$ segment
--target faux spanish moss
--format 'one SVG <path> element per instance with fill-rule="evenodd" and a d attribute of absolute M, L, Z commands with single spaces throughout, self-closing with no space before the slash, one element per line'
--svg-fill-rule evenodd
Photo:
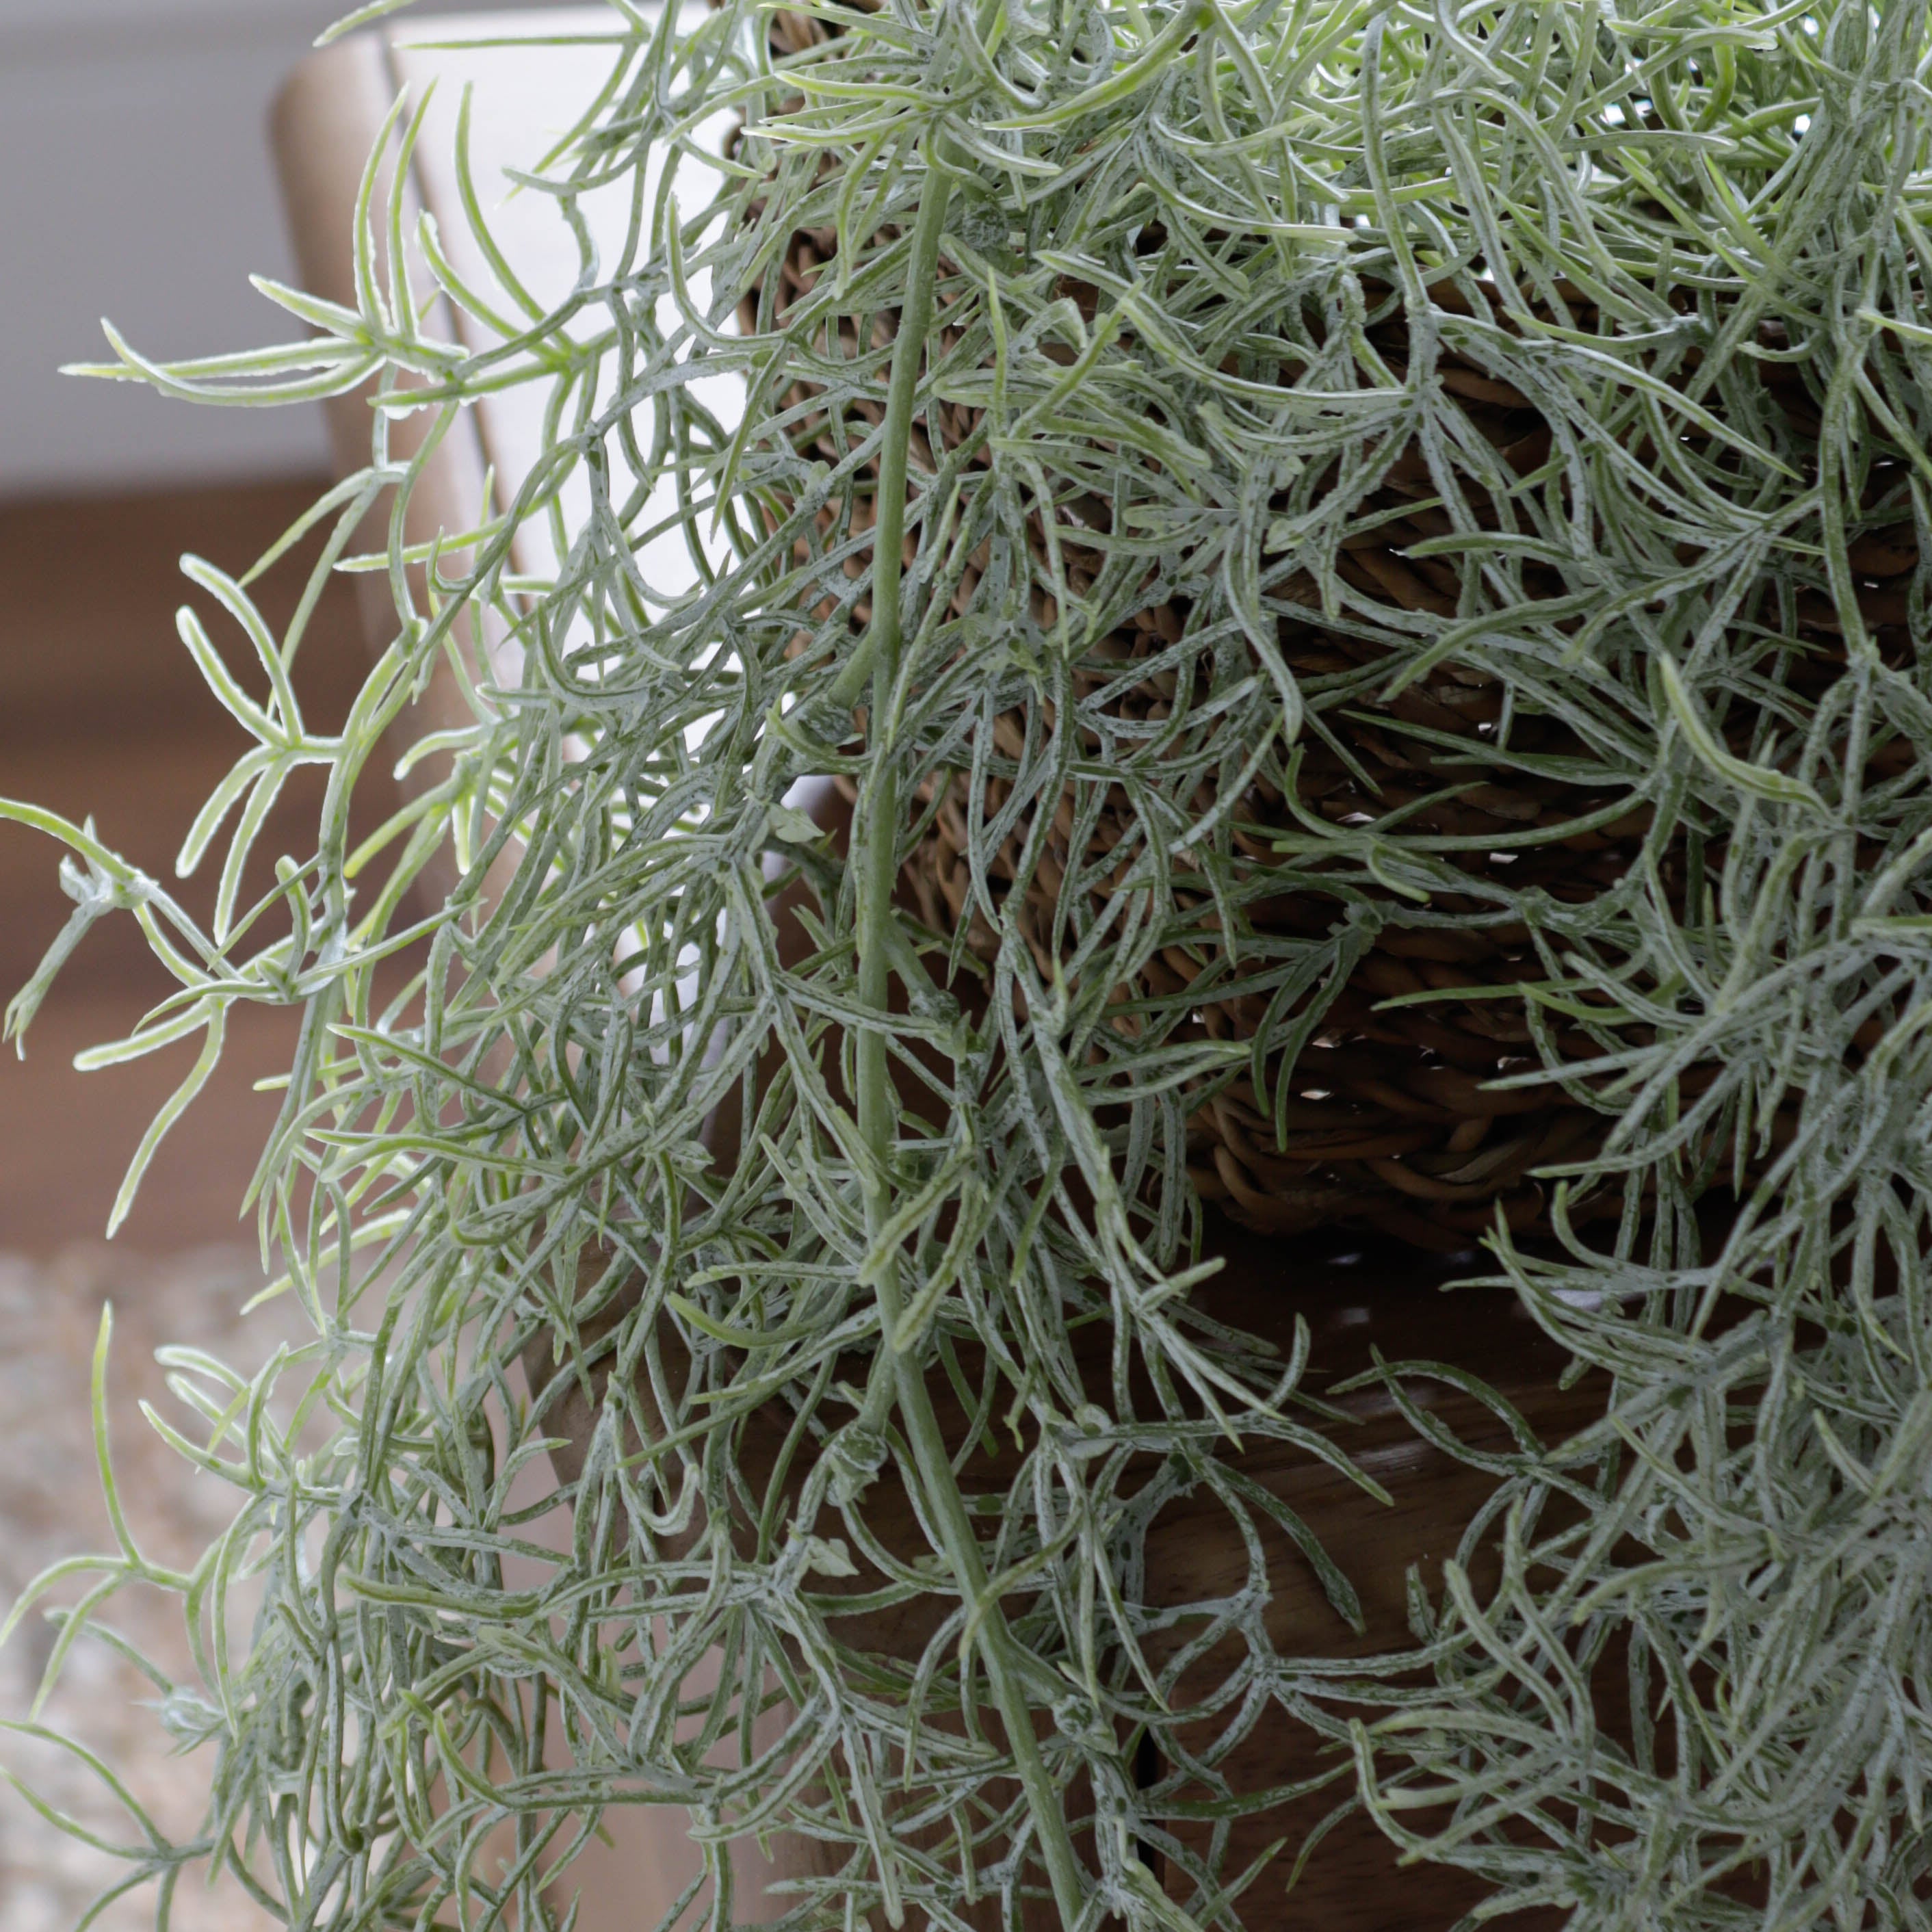
<path fill-rule="evenodd" d="M 964 1925 L 971 1900 L 1050 1899 L 1069 1925 L 1234 1926 L 1277 1909 L 1298 1846 L 1260 1874 L 1222 1869 L 1222 1836 L 1174 1827 L 1260 1803 L 1217 1768 L 1258 1726 L 1316 1724 L 1337 1744 L 1333 1786 L 1422 1861 L 1488 1881 L 1496 1910 L 1541 1901 L 1576 1929 L 1920 1924 L 1932 1780 L 1932 92 L 1918 0 L 1424 5 L 892 1 L 701 16 L 613 3 L 596 110 L 526 191 L 566 212 L 595 184 L 632 184 L 634 218 L 553 311 L 515 288 L 471 290 L 422 236 L 419 254 L 482 352 L 377 269 L 399 214 L 364 193 L 358 307 L 268 291 L 317 333 L 258 356 L 106 370 L 178 394 L 256 403 L 382 386 L 370 465 L 319 507 L 333 570 L 353 530 L 416 486 L 388 443 L 395 415 L 452 415 L 514 382 L 548 392 L 556 459 L 444 549 L 388 558 L 396 635 L 339 736 L 303 722 L 246 590 L 216 586 L 261 656 L 245 690 L 188 634 L 213 690 L 256 741 L 190 836 L 185 866 L 230 842 L 213 928 L 86 834 L 22 807 L 69 848 L 76 922 L 10 1013 L 16 1031 L 94 919 L 130 910 L 182 986 L 135 1048 L 201 1034 L 200 1080 L 238 1004 L 298 1004 L 304 1024 L 254 1198 L 286 1289 L 316 1330 L 252 1382 L 184 1369 L 209 1422 L 205 1441 L 174 1439 L 236 1489 L 232 1533 L 190 1576 L 145 1562 L 118 1515 L 64 1630 L 138 1583 L 180 1590 L 206 1681 L 166 1696 L 210 1795 L 206 1836 L 168 1845 L 137 1817 L 122 1849 L 165 1909 L 180 1870 L 230 1862 L 277 1918 L 308 1928 L 562 1924 L 572 1852 L 614 1806 L 686 1807 L 708 1858 L 711 1922 L 734 1922 L 724 1844 L 747 1830 L 802 1829 L 828 1849 L 788 1923 Z M 1276 1654 L 1259 1556 L 1232 1596 L 1177 1611 L 1143 1602 L 1142 1539 L 1168 1498 L 1204 1490 L 1233 1526 L 1264 1518 L 1236 1441 L 1294 1444 L 1348 1469 L 1273 1357 L 1191 1311 L 1189 1287 L 1210 1263 L 1188 1124 L 1245 1082 L 1246 1106 L 1286 1131 L 1297 1058 L 1377 935 L 1515 935 L 1516 976 L 1482 992 L 1520 1042 L 1506 1079 L 1566 1098 L 1591 1124 L 1574 1159 L 1540 1175 L 1539 1232 L 1491 1224 L 1489 1269 L 1604 1385 L 1600 1424 L 1484 1458 L 1499 1478 L 1439 1592 L 1414 1600 L 1414 1648 L 1366 1662 Z M 351 796 L 448 646 L 467 633 L 510 640 L 383 837 L 352 850 Z M 316 849 L 252 918 L 238 909 L 242 860 L 293 765 L 329 769 Z M 1360 732 L 1403 732 L 1425 786 L 1334 818 L 1307 788 Z M 936 1606 L 910 1659 L 852 1642 L 830 1584 L 856 1548 L 886 1577 L 879 1604 Z M 894 883 L 963 800 L 970 916 L 938 932 Z M 930 1552 L 915 1562 L 868 1545 L 860 1505 L 888 1471 L 917 1503 Z M 1582 895 L 1558 890 L 1546 848 L 1634 824 L 1626 863 Z M 994 1486 L 937 1432 L 927 1388 L 950 1379 L 988 1446 L 1016 1444 Z M 1534 780 L 1562 809 L 1448 832 L 1444 814 L 1484 787 Z M 580 1475 L 524 1505 L 573 1389 L 592 1419 Z M 809 774 L 839 774 L 856 800 L 850 840 L 819 835 L 787 801 Z M 788 1478 L 754 1493 L 742 1465 L 754 1414 L 790 1426 Z M 1488 695 L 1481 730 L 1402 708 L 1440 674 Z M 1430 595 L 1365 575 L 1352 559 L 1400 514 L 1404 568 Z M 802 880 L 813 949 L 790 965 L 763 908 Z M 1246 1647 L 1206 1706 L 1183 1696 L 1189 1660 L 1229 1638 Z M 1528 448 L 1498 448 L 1478 405 L 1510 398 L 1540 427 Z M 1103 648 L 1138 612 L 1182 614 L 1153 656 Z M 1626 1659 L 1631 1723 L 1595 1706 L 1604 1658 Z M 245 1646 L 216 1647 L 232 1591 L 259 1593 Z M 1238 996 L 1265 1017 L 1251 1040 L 1201 1021 Z M 1255 908 L 1304 895 L 1319 921 L 1285 935 Z M 646 539 L 684 538 L 692 572 L 656 580 Z M 513 540 L 547 530 L 561 561 L 516 574 Z M 722 176 L 706 172 L 701 130 L 742 119 Z M 736 1144 L 708 1148 L 706 1121 L 734 1093 L 745 1100 Z M 822 273 L 787 292 L 794 238 L 814 234 Z M 1338 1618 L 1352 1613 L 1347 1551 L 1322 1570 Z M 536 1538 L 536 1517 L 568 1505 L 567 1556 Z"/>

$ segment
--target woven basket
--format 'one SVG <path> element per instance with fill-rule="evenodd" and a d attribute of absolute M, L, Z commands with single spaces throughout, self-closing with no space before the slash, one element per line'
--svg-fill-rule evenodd
<path fill-rule="evenodd" d="M 1244 1080 L 1204 1094 L 1189 1120 L 1188 1170 L 1201 1194 L 1251 1229 L 1286 1234 L 1328 1225 L 1360 1226 L 1444 1252 L 1466 1249 L 1502 1215 L 1520 1234 L 1547 1231 L 1548 1196 L 1534 1169 L 1589 1156 L 1613 1118 L 1552 1085 L 1486 1091 L 1485 1083 L 1538 1064 L 1522 1000 L 1490 995 L 1378 1011 L 1394 995 L 1516 985 L 1543 972 L 1525 926 L 1400 923 L 1406 908 L 1389 892 L 1390 922 L 1372 938 L 1289 1070 L 1275 1057 L 1260 1095 Z M 1309 736 L 1299 770 L 1300 809 L 1339 826 L 1362 822 L 1442 792 L 1441 748 L 1385 723 L 1476 742 L 1502 714 L 1504 690 L 1492 674 L 1448 661 L 1385 703 L 1369 687 L 1331 724 L 1348 757 Z M 1393 608 L 1454 615 L 1458 580 L 1445 563 L 1402 553 L 1453 528 L 1441 512 L 1418 506 L 1433 492 L 1421 453 L 1412 446 L 1360 513 L 1388 518 L 1344 555 L 1340 569 L 1353 590 Z M 1427 914 L 1478 917 L 1496 899 L 1479 889 L 1485 879 L 1580 904 L 1612 887 L 1639 854 L 1651 820 L 1647 806 L 1598 830 L 1508 852 L 1454 854 L 1472 893 L 1436 893 Z M 1424 805 L 1405 822 L 1414 833 L 1504 838 L 1611 807 L 1622 794 L 1606 769 L 1603 789 L 1517 776 Z M 990 960 L 998 940 L 974 899 L 966 854 L 974 806 L 964 777 L 953 777 L 907 866 L 902 888 L 927 923 Z M 1541 466 L 1552 449 L 1551 430 L 1527 397 L 1454 354 L 1438 351 L 1442 382 L 1519 475 Z M 1132 806 L 1117 793 L 1076 856 L 1070 795 L 1056 802 L 1046 852 L 1016 916 L 1042 972 L 1048 974 L 1055 895 L 1069 869 L 1102 858 L 1129 827 Z M 1299 680 L 1322 679 L 1373 664 L 1381 648 L 1322 622 L 1315 583 L 1262 559 L 1262 587 L 1310 613 L 1279 626 L 1280 653 Z M 1866 537 L 1852 552 L 1864 621 L 1889 662 L 1910 662 L 1906 591 L 1918 558 L 1911 527 Z M 1124 664 L 1156 657 L 1186 634 L 1186 604 L 1154 602 L 1094 645 L 1074 674 L 1078 696 L 1119 683 Z M 1210 972 L 1221 944 L 1208 893 L 1176 896 L 1200 912 L 1192 956 L 1169 948 L 1121 996 L 1170 995 Z M 1796 629 L 1809 654 L 1789 680 L 1794 692 L 1814 698 L 1844 668 L 1840 624 L 1828 598 L 1801 601 Z M 1256 934 L 1320 938 L 1336 929 L 1343 898 L 1311 890 L 1303 885 L 1250 908 Z M 1260 874 L 1280 865 L 1268 833 L 1297 828 L 1280 794 L 1258 784 L 1238 803 L 1236 846 Z M 835 232 L 794 232 L 782 256 L 776 314 L 812 288 L 837 250 Z M 1195 1036 L 1252 1041 L 1268 1018 L 1266 1001 L 1208 993 L 1192 1027 Z M 1512 747 L 1553 759 L 1588 760 L 1590 746 L 1555 718 L 1516 718 Z M 1755 364 L 1797 433 L 1816 435 L 1816 410 L 1794 366 Z M 985 862 L 996 892 L 1010 885 L 1042 804 L 1033 804 Z M 797 446 L 836 465 L 843 454 L 811 423 L 812 386 L 797 383 L 785 404 L 802 414 Z M 1173 700 L 1175 674 L 1156 668 L 1121 705 L 1157 718 Z M 770 30 L 775 56 L 824 38 L 820 22 L 778 13 Z M 974 433 L 976 412 L 952 404 L 921 418 L 952 448 Z M 1398 374 L 1408 360 L 1407 330 L 1398 307 L 1369 336 Z M 1084 593 L 1100 566 L 1061 530 L 1058 544 L 1071 590 Z M 998 719 L 998 748 L 1010 758 L 1028 740 L 1024 706 Z M 1681 905 L 1687 868 L 1681 841 L 1662 860 L 1664 890 Z M 1600 1050 L 1586 1034 L 1546 1028 L 1560 1054 L 1580 1059 Z M 1588 331 L 1597 320 L 1582 290 L 1565 288 L 1572 326 Z M 1008 802 L 1009 788 L 995 777 L 980 802 L 984 823 Z M 1748 756 L 1751 718 L 1726 721 L 1732 751 Z M 1571 1209 L 1577 1220 L 1621 1208 L 1609 1192 Z M 1091 314 L 1095 292 L 1070 283 L 1061 288 Z M 1466 304 L 1447 284 L 1431 291 L 1443 308 Z M 890 315 L 874 319 L 875 349 L 893 334 Z M 1051 600 L 1035 592 L 1035 616 L 1052 625 Z M 1723 864 L 1720 843 L 1703 855 L 1708 874 Z M 1694 1068 L 1679 1083 L 1686 1096 L 1703 1084 Z M 934 456 L 916 431 L 915 467 Z M 1781 346 L 1780 324 L 1760 329 L 1766 346 Z M 1792 1123 L 1772 1123 L 1774 1151 Z M 871 520 L 862 500 L 852 514 L 860 530 Z M 760 290 L 742 312 L 752 327 Z"/>

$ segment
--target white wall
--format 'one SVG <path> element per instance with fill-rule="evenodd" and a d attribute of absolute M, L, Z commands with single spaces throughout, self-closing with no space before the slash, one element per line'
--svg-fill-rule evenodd
<path fill-rule="evenodd" d="M 210 409 L 167 401 L 129 386 L 86 383 L 57 374 L 60 363 L 106 356 L 98 320 L 109 316 L 141 350 L 165 358 L 244 347 L 284 337 L 295 326 L 248 286 L 251 270 L 285 278 L 292 272 L 266 139 L 266 112 L 276 88 L 315 36 L 352 0 L 0 0 L 0 496 L 320 470 L 326 461 L 320 418 L 315 410 Z M 466 12 L 509 4 L 512 0 L 464 0 Z M 405 16 L 409 23 L 435 10 L 431 0 Z"/>

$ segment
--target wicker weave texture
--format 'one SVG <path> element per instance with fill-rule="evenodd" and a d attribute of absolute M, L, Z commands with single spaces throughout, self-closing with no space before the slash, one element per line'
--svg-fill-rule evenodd
<path fill-rule="evenodd" d="M 1270 599 L 1306 610 L 1279 624 L 1280 656 L 1304 688 L 1349 684 L 1352 699 L 1303 733 L 1292 800 L 1263 778 L 1251 781 L 1228 814 L 1246 872 L 1234 947 L 1212 894 L 1176 879 L 1176 907 L 1196 914 L 1193 944 L 1166 948 L 1116 994 L 1124 1006 L 1200 984 L 1196 1036 L 1267 1045 L 1256 1078 L 1202 1088 L 1189 1119 L 1188 1171 L 1198 1192 L 1250 1228 L 1288 1234 L 1332 1224 L 1363 1227 L 1442 1252 L 1464 1250 L 1502 1214 L 1518 1234 L 1546 1229 L 1550 1196 L 1536 1169 L 1588 1156 L 1616 1116 L 1582 1084 L 1492 1087 L 1538 1064 L 1538 1047 L 1518 987 L 1542 971 L 1528 928 L 1494 914 L 1498 885 L 1580 906 L 1608 893 L 1640 858 L 1652 818 L 1644 805 L 1617 816 L 1618 775 L 1588 782 L 1592 747 L 1553 716 L 1513 717 L 1512 752 L 1563 771 L 1560 778 L 1484 769 L 1456 783 L 1456 744 L 1478 748 L 1503 719 L 1509 694 L 1495 674 L 1450 658 L 1390 698 L 1377 688 L 1391 653 L 1360 625 L 1328 622 L 1312 579 L 1264 556 L 1261 585 Z M 1123 786 L 1018 800 L 997 772 L 979 787 L 958 772 L 926 791 L 927 829 L 906 863 L 904 886 L 926 922 L 989 962 L 998 946 L 987 901 L 1018 924 L 1043 974 L 1069 950 L 1061 892 L 1069 873 L 1084 874 L 1096 916 L 1108 890 L 1108 855 L 1131 846 L 1138 802 Z M 1310 989 L 1318 1024 L 1279 1000 L 1231 991 L 1243 949 L 1340 932 L 1364 894 L 1358 867 L 1338 868 L 1335 892 L 1310 887 L 1305 862 L 1292 890 L 1269 890 L 1281 834 L 1397 820 L 1408 834 L 1461 843 L 1452 860 L 1470 890 L 1432 892 L 1426 907 L 1387 892 L 1342 984 Z M 1340 569 L 1352 591 L 1390 611 L 1457 615 L 1458 574 L 1443 557 L 1408 554 L 1418 544 L 1454 535 L 1418 448 L 1400 452 L 1376 494 L 1357 506 Z M 1074 704 L 1144 736 L 1206 694 L 1205 666 L 1190 650 L 1191 607 L 1159 596 L 1090 644 L 1072 673 Z M 1552 432 L 1529 397 L 1460 356 L 1437 349 L 1438 379 L 1470 424 L 1520 477 L 1549 464 Z M 1910 524 L 1868 534 L 1852 551 L 1864 623 L 1890 661 L 1910 661 L 1906 591 L 1918 558 Z M 1804 656 L 1784 674 L 1792 694 L 1814 702 L 1844 668 L 1840 623 L 1828 598 L 1808 597 L 1792 615 Z M 829 227 L 793 234 L 782 259 L 776 316 L 812 292 L 837 258 L 837 235 Z M 921 418 L 911 460 L 925 473 L 972 439 L 980 418 L 970 406 L 942 403 Z M 994 720 L 997 751 L 1012 764 L 1057 725 L 1052 698 L 1032 693 Z M 1796 367 L 1770 359 L 1755 366 L 1798 439 L 1816 439 L 1817 407 Z M 1408 326 L 1390 290 L 1370 287 L 1372 347 L 1399 379 L 1408 362 Z M 801 382 L 785 399 L 799 446 L 833 464 L 845 453 Z M 1064 527 L 1054 533 L 1064 580 L 1077 597 L 1093 587 L 1102 562 Z M 781 13 L 772 24 L 773 53 L 796 52 L 824 33 L 819 24 Z M 1681 832 L 1656 857 L 1665 891 L 1681 905 L 1688 868 Z M 1599 1048 L 1585 1029 L 1546 1026 L 1543 1047 L 1581 1060 Z M 1583 290 L 1562 284 L 1570 327 L 1587 333 L 1600 320 Z M 1211 781 L 1168 804 L 1204 815 L 1226 804 Z M 1738 712 L 1723 728 L 1735 753 L 1748 756 L 1754 721 Z M 1447 282 L 1430 290 L 1441 308 L 1469 312 L 1468 296 Z M 1525 571 L 1532 595 L 1562 595 L 1558 574 Z M 1093 316 L 1097 291 L 1068 282 L 1060 290 Z M 1721 834 L 1694 862 L 1706 877 L 1722 865 Z M 1046 627 L 1056 618 L 1051 592 L 1035 588 L 1034 614 Z M 869 347 L 890 343 L 895 317 L 874 316 Z M 1582 1202 L 1580 1216 L 1618 1211 L 1614 1192 Z M 1480 485 L 1468 496 L 1486 527 L 1498 526 Z M 1081 727 L 1082 754 L 1105 757 L 1104 739 Z M 870 524 L 870 502 L 848 508 L 848 533 Z M 1760 324 L 1763 347 L 1786 346 L 1780 322 Z M 963 610 L 978 584 L 970 568 L 952 602 Z M 1046 579 L 1047 534 L 1036 526 L 1036 561 Z M 1087 505 L 1089 524 L 1106 529 L 1108 506 Z M 848 316 L 843 354 L 860 350 Z"/>

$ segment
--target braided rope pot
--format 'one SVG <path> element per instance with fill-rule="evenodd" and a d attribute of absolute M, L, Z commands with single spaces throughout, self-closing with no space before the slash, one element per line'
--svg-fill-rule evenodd
<path fill-rule="evenodd" d="M 1354 1226 L 1444 1253 L 1466 1250 L 1501 1216 L 1519 1236 L 1550 1232 L 1550 1192 L 1536 1170 L 1593 1155 L 1618 1112 L 1582 1082 L 1497 1086 L 1554 1057 L 1580 1062 L 1604 1049 L 1585 1024 L 1533 1015 L 1518 989 L 1547 966 L 1526 923 L 1495 914 L 1502 890 L 1581 908 L 1610 895 L 1646 852 L 1675 912 L 1724 866 L 1724 829 L 1650 841 L 1653 814 L 1568 721 L 1551 713 L 1509 719 L 1512 770 L 1483 758 L 1512 700 L 1495 673 L 1449 656 L 1391 694 L 1381 689 L 1403 614 L 1456 620 L 1460 585 L 1453 556 L 1412 552 L 1456 536 L 1419 447 L 1364 451 L 1380 474 L 1374 488 L 1351 493 L 1338 573 L 1353 596 L 1346 612 L 1323 609 L 1320 586 L 1286 554 L 1262 555 L 1258 588 L 1274 604 L 1280 662 L 1306 694 L 1347 686 L 1348 700 L 1300 734 L 1293 793 L 1254 776 L 1231 800 L 1211 781 L 1166 804 L 1195 818 L 1225 814 L 1245 872 L 1239 948 L 1229 948 L 1214 895 L 1178 878 L 1174 904 L 1198 915 L 1192 945 L 1166 947 L 1115 994 L 1124 1006 L 1198 987 L 1200 1004 L 1180 1036 L 1258 1044 L 1250 1076 L 1202 1092 L 1188 1120 L 1187 1168 L 1196 1190 L 1248 1228 L 1273 1234 Z M 1082 871 L 1096 917 L 1144 805 L 1123 786 L 1017 798 L 1010 777 L 1023 747 L 1055 729 L 1054 704 L 1032 692 L 992 720 L 989 770 L 954 772 L 925 789 L 926 826 L 902 872 L 903 895 L 930 928 L 989 964 L 998 946 L 987 903 L 1018 920 L 1042 974 L 1052 976 L 1066 875 Z M 1144 740 L 1208 688 L 1190 598 L 1148 585 L 1147 601 L 1094 637 L 1070 671 L 1082 754 L 1104 762 L 1114 744 L 1086 721 L 1102 711 L 1118 731 Z M 1533 398 L 1463 353 L 1433 344 L 1436 376 L 1472 444 L 1486 445 L 1519 478 L 1550 466 L 1556 437 Z M 1912 660 L 1906 605 L 1919 553 L 1912 523 L 1868 529 L 1850 548 L 1862 623 L 1892 668 Z M 1354 856 L 1311 882 L 1309 830 L 1401 824 L 1405 836 L 1441 839 L 1458 882 L 1420 891 L 1365 880 Z M 1820 590 L 1782 612 L 1788 650 L 1768 697 L 1815 707 L 1846 667 L 1839 608 Z M 1822 403 L 1792 362 L 1785 325 L 1771 315 L 1757 323 L 1753 373 L 1793 446 L 1815 451 Z M 829 226 L 790 235 L 774 281 L 742 304 L 744 326 L 770 328 L 837 268 L 838 236 Z M 1323 937 L 1336 941 L 1342 966 L 1291 1000 L 1235 991 L 1240 952 Z M 1721 1136 L 1702 1150 L 1706 1174 L 1740 1185 L 1790 1142 L 1796 1121 L 1784 1107 L 1744 1150 Z M 1409 322 L 1392 289 L 1364 284 L 1365 340 L 1398 380 L 1410 360 Z M 928 473 L 979 434 L 981 412 L 946 403 L 915 430 L 913 464 Z M 1053 550 L 1075 598 L 1094 589 L 1102 557 L 1034 518 L 1041 574 Z M 842 452 L 802 381 L 784 398 L 799 451 L 836 464 Z M 1586 336 L 1609 324 L 1585 290 L 1566 281 L 1533 312 Z M 770 28 L 772 56 L 796 55 L 827 38 L 824 22 L 781 12 Z M 1735 707 L 1720 728 L 1728 752 L 1748 759 L 1766 714 Z M 1560 571 L 1532 562 L 1521 573 L 1528 597 L 1574 599 Z M 1900 494 L 1903 466 L 1880 461 L 1864 494 L 1874 507 Z M 1502 528 L 1491 492 L 1468 479 L 1465 501 L 1484 530 Z M 1867 768 L 1875 784 L 1910 766 L 1910 748 L 1896 742 Z M 1572 1222 L 1620 1212 L 1613 1191 L 1568 1204 Z M 1427 290 L 1439 310 L 1473 313 L 1463 289 L 1444 280 Z M 1058 290 L 1093 321 L 1098 292 L 1064 278 Z M 1709 1086 L 1714 1069 L 1690 1066 L 1679 1082 L 1688 1100 Z M 1051 629 L 1056 599 L 1036 584 L 1033 615 Z M 890 344 L 896 316 L 874 317 L 870 347 Z M 1492 320 L 1513 332 L 1507 304 L 1489 283 Z M 1107 504 L 1078 506 L 1094 528 L 1109 530 Z M 951 603 L 962 612 L 978 585 L 970 568 Z M 1656 453 L 1640 432 L 1624 448 L 1641 464 Z M 872 520 L 863 481 L 850 527 Z M 1284 839 L 1300 848 L 1292 880 L 1282 867 Z M 1588 620 L 1582 610 L 1556 621 L 1574 634 Z M 860 347 L 844 318 L 843 353 Z"/>

